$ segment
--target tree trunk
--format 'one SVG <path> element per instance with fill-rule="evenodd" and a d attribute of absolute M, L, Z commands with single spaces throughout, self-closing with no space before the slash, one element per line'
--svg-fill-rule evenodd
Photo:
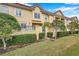
<path fill-rule="evenodd" d="M 6 50 L 6 43 L 4 38 L 2 38 L 2 41 L 4 46 L 4 50 Z"/>
<path fill-rule="evenodd" d="M 57 37 L 57 31 L 58 30 L 54 29 L 53 36 L 54 39 L 58 38 Z"/>
<path fill-rule="evenodd" d="M 39 40 L 39 33 L 36 33 L 36 40 Z"/>
<path fill-rule="evenodd" d="M 36 39 L 38 42 L 39 38 L 39 26 L 36 26 Z"/>
<path fill-rule="evenodd" d="M 71 31 L 71 35 L 73 35 L 74 31 Z"/>
<path fill-rule="evenodd" d="M 45 39 L 47 39 L 47 27 L 45 27 Z"/>

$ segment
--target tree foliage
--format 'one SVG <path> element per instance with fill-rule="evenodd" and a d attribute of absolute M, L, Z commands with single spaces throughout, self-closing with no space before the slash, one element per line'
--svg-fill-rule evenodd
<path fill-rule="evenodd" d="M 63 21 L 59 20 L 59 18 L 56 18 L 52 23 L 52 27 L 54 28 L 53 35 L 53 36 L 56 40 L 57 36 L 57 30 L 58 30 L 62 31 L 60 30 L 64 31 L 66 29 Z"/>
<path fill-rule="evenodd" d="M 43 27 L 50 27 L 52 25 L 48 22 L 44 22 Z"/>
<path fill-rule="evenodd" d="M 6 40 L 9 36 L 10 38 L 10 35 L 14 32 L 12 31 L 20 30 L 20 27 L 16 19 L 12 16 L 8 14 L 2 13 L 0 13 L 0 39 L 2 39 L 3 43 L 6 44 L 5 42 L 5 38 Z M 5 46 L 6 48 L 6 45 Z"/>
<path fill-rule="evenodd" d="M 47 35 L 48 27 L 50 27 L 52 25 L 48 22 L 44 22 L 43 26 L 45 30 L 44 33 L 45 31 L 45 39 L 47 39 Z"/>
<path fill-rule="evenodd" d="M 57 19 L 53 21 L 52 26 L 56 29 L 65 30 L 66 29 L 63 21 Z"/>
<path fill-rule="evenodd" d="M 19 30 L 20 28 L 20 27 L 16 19 L 12 16 L 8 14 L 2 13 L 0 13 L 0 35 L 8 34 L 12 33 L 12 30 Z"/>
<path fill-rule="evenodd" d="M 73 35 L 73 32 L 77 29 L 79 29 L 79 26 L 77 22 L 75 20 L 74 22 L 70 22 L 67 27 L 69 28 L 67 29 L 71 29 L 70 30 Z"/>

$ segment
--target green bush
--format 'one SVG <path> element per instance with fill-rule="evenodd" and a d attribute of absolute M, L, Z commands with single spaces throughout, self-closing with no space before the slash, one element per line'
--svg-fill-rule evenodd
<path fill-rule="evenodd" d="M 36 41 L 36 35 L 34 34 L 22 34 L 24 35 L 19 35 L 13 36 L 13 38 L 9 40 L 7 40 L 7 45 L 11 45 L 20 44 L 28 43 L 32 43 Z"/>
<path fill-rule="evenodd" d="M 7 46 L 19 44 L 23 44 L 32 43 L 36 41 L 36 35 L 34 34 L 21 34 L 23 35 L 19 35 L 13 36 L 13 38 L 6 41 L 7 45 Z M 62 37 L 70 35 L 72 33 L 69 31 L 67 32 L 59 32 L 57 33 L 57 37 Z M 45 33 L 41 33 L 40 32 L 39 37 L 40 40 L 44 39 L 45 35 Z M 48 32 L 47 35 L 49 38 L 52 38 L 53 33 L 52 32 Z M 3 44 L 1 39 L 0 42 L 0 46 L 4 45 Z M 78 31 L 75 31 L 74 34 L 78 34 Z"/>
<path fill-rule="evenodd" d="M 57 37 L 62 37 L 70 35 L 69 34 L 69 32 L 58 32 L 57 35 Z"/>
<path fill-rule="evenodd" d="M 0 40 L 0 47 L 4 46 L 3 45 L 3 43 L 1 39 Z"/>
<path fill-rule="evenodd" d="M 57 37 L 59 37 L 68 36 L 69 34 L 69 32 L 57 32 Z M 52 32 L 48 32 L 47 35 L 49 38 L 52 38 L 53 33 Z"/>
<path fill-rule="evenodd" d="M 47 37 L 52 38 L 53 33 L 52 32 L 48 32 L 47 35 Z"/>
<path fill-rule="evenodd" d="M 79 31 L 74 31 L 73 34 L 78 34 Z M 68 31 L 70 35 L 71 33 L 72 35 L 71 31 Z"/>
<path fill-rule="evenodd" d="M 44 39 L 45 35 L 45 33 L 39 33 L 39 39 Z"/>
<path fill-rule="evenodd" d="M 78 31 L 75 31 L 74 34 L 78 34 Z"/>
<path fill-rule="evenodd" d="M 70 31 L 66 31 L 64 32 L 57 32 L 57 37 L 62 37 L 70 35 L 72 33 Z M 52 32 L 48 32 L 47 35 L 47 37 L 52 38 L 53 33 Z M 44 33 L 40 33 L 39 35 L 41 40 L 42 39 L 43 39 L 45 35 Z M 78 34 L 78 31 L 75 31 L 74 34 Z"/>

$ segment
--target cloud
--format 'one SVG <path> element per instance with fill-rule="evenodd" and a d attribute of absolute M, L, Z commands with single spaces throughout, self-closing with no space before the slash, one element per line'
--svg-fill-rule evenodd
<path fill-rule="evenodd" d="M 54 9 L 55 11 L 60 10 L 63 12 L 68 11 L 72 10 L 70 11 L 72 11 L 79 8 L 79 6 L 75 7 L 61 7 Z"/>
<path fill-rule="evenodd" d="M 79 11 L 79 6 L 69 7 L 67 7 L 63 6 L 58 8 L 52 9 L 48 9 L 48 11 L 50 11 L 54 12 L 58 10 L 61 10 L 62 12 L 69 13 L 70 12 L 75 13 Z M 75 12 L 75 10 L 76 10 L 76 11 Z"/>
<path fill-rule="evenodd" d="M 49 9 L 48 11 L 56 12 L 57 10 L 61 10 L 65 16 L 70 17 L 77 16 L 79 20 L 79 13 L 78 15 L 79 11 L 79 6 L 69 7 L 64 6 L 54 9 Z"/>
<path fill-rule="evenodd" d="M 20 3 L 25 5 L 28 6 L 33 6 L 31 4 L 27 3 Z"/>
<path fill-rule="evenodd" d="M 24 4 L 28 6 L 33 6 L 31 4 L 25 3 Z"/>
<path fill-rule="evenodd" d="M 71 17 L 77 16 L 77 17 L 79 21 L 79 14 L 75 14 L 73 15 L 68 16 Z"/>
<path fill-rule="evenodd" d="M 63 3 L 66 4 L 71 5 L 75 5 L 79 4 L 79 3 Z"/>

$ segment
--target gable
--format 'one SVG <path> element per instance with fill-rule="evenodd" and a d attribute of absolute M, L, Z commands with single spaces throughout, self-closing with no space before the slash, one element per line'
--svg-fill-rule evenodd
<path fill-rule="evenodd" d="M 56 15 L 58 15 L 62 16 L 64 15 L 60 12 L 57 12 Z"/>
<path fill-rule="evenodd" d="M 60 16 L 64 16 L 61 10 L 59 10 L 55 12 L 55 14 Z"/>
<path fill-rule="evenodd" d="M 39 7 L 35 7 L 34 10 L 36 12 L 40 12 L 40 8 Z"/>

